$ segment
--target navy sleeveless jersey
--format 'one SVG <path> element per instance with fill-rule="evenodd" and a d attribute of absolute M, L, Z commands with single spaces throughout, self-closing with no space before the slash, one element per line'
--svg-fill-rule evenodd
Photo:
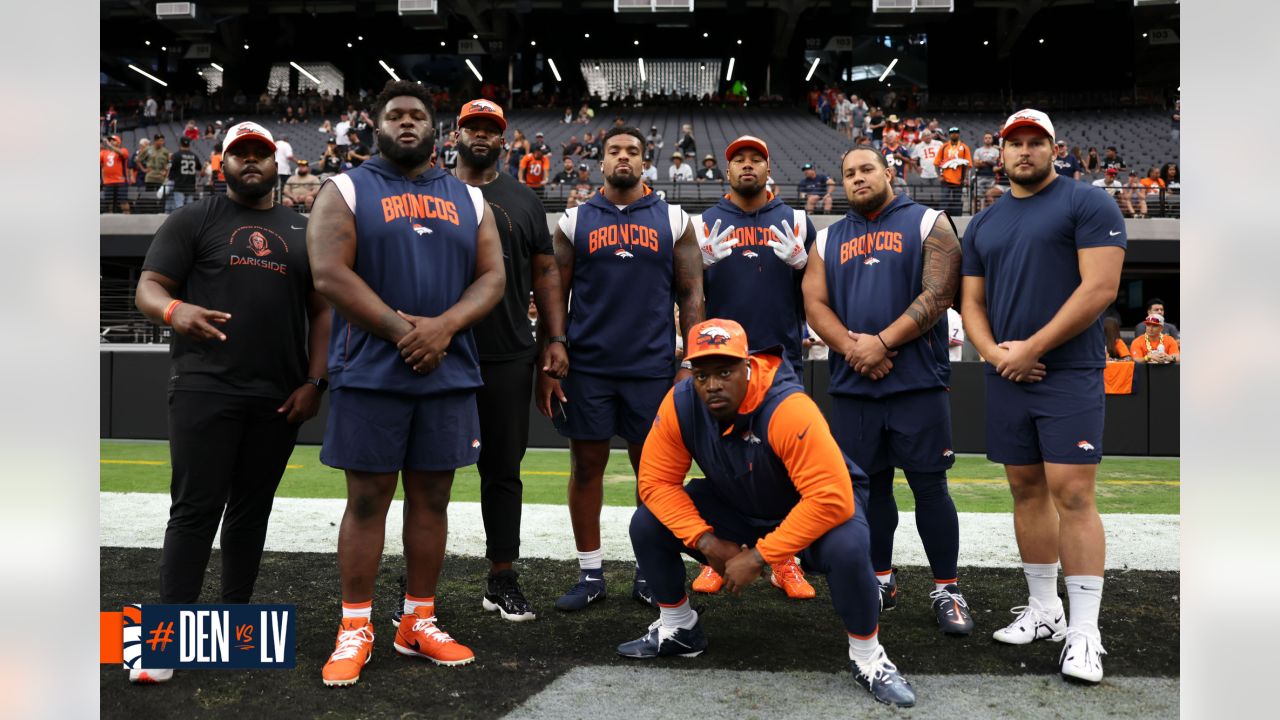
<path fill-rule="evenodd" d="M 675 293 L 673 275 L 675 232 L 673 218 L 684 218 L 683 212 L 651 192 L 620 210 L 598 191 L 585 203 L 567 211 L 559 226 L 575 247 L 574 266 L 567 329 L 570 361 L 574 372 L 612 376 L 620 379 L 667 378 L 673 376 L 676 330 L 674 322 Z"/>
<path fill-rule="evenodd" d="M 888 206 L 872 220 L 851 209 L 846 216 L 818 234 L 819 254 L 823 258 L 830 306 L 842 322 L 854 333 L 878 333 L 898 319 L 922 291 L 923 242 L 940 213 L 899 194 Z M 839 354 L 831 354 L 831 394 L 879 398 L 906 391 L 948 387 L 950 371 L 945 317 L 919 337 L 896 349 L 893 369 L 881 381 L 873 381 L 853 371 Z"/>
<path fill-rule="evenodd" d="M 405 178 L 386 160 L 374 158 L 332 180 L 353 209 L 357 234 L 357 254 L 354 270 L 389 307 L 416 316 L 437 317 L 456 304 L 475 277 L 477 229 L 485 208 L 482 194 L 441 169 L 432 169 L 413 179 Z M 333 388 L 363 388 L 424 396 L 475 388 L 482 384 L 476 347 L 470 328 L 454 335 L 443 361 L 432 373 L 417 374 L 405 363 L 395 345 L 356 326 L 335 311 L 329 353 L 329 375 Z"/>
<path fill-rule="evenodd" d="M 811 248 L 815 234 L 813 226 L 803 210 L 795 210 L 775 197 L 757 211 L 745 212 L 726 198 L 694 220 L 699 226 L 699 238 L 703 238 L 718 219 L 722 230 L 732 224 L 735 228 L 732 237 L 739 241 L 731 250 L 731 255 L 706 268 L 704 275 L 706 317 L 733 319 L 743 326 L 752 350 L 758 350 L 777 345 L 783 346 L 786 358 L 799 373 L 803 366 L 802 340 L 805 327 L 805 319 L 801 286 L 804 270 L 795 270 L 778 258 L 767 244 L 774 240 L 769 226 L 785 231 L 782 224 L 784 220 L 793 228 L 800 225 L 806 249 Z"/>
<path fill-rule="evenodd" d="M 774 412 L 782 401 L 793 394 L 804 392 L 804 388 L 788 362 L 779 365 L 766 396 L 752 413 L 738 415 L 731 431 L 726 433 L 697 395 L 691 377 L 675 385 L 673 398 L 682 438 L 689 453 L 717 492 L 737 510 L 749 518 L 764 521 L 781 521 L 800 500 L 800 496 L 784 464 L 769 442 L 768 429 Z M 851 479 L 863 475 L 846 455 L 841 454 Z"/>
<path fill-rule="evenodd" d="M 1008 193 L 973 218 L 963 235 L 962 275 L 985 277 L 986 308 L 995 342 L 1025 340 L 1049 323 L 1081 283 L 1077 250 L 1105 246 L 1127 247 L 1127 236 L 1123 217 L 1114 199 L 1101 188 L 1059 177 L 1032 197 L 1018 198 Z M 1104 368 L 1106 360 L 1103 324 L 1100 316 L 1082 332 L 1040 358 L 1047 368 Z"/>

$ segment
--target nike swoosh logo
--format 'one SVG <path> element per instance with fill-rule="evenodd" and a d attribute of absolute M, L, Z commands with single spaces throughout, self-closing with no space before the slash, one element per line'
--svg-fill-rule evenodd
<path fill-rule="evenodd" d="M 304 230 L 306 226 L 301 227 L 289 225 L 292 230 Z"/>
<path fill-rule="evenodd" d="M 597 582 L 602 580 L 602 578 L 594 578 L 588 575 L 583 578 L 587 581 L 590 581 Z"/>
<path fill-rule="evenodd" d="M 805 430 L 797 435 L 797 439 L 802 440 L 807 434 L 811 426 L 812 425 L 806 426 Z"/>
<path fill-rule="evenodd" d="M 600 593 L 596 592 L 598 593 L 590 594 L 588 596 L 588 602 L 594 601 L 600 594 Z"/>
<path fill-rule="evenodd" d="M 1109 235 L 1113 237 L 1118 235 L 1121 234 L 1120 231 L 1111 231 L 1110 230 Z"/>

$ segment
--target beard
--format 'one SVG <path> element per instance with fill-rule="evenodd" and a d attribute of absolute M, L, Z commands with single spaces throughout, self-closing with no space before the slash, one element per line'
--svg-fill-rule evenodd
<path fill-rule="evenodd" d="M 765 184 L 758 180 L 745 183 L 740 183 L 736 185 L 731 185 L 731 188 L 739 195 L 746 199 L 751 199 L 756 197 L 762 193 L 765 189 Z"/>
<path fill-rule="evenodd" d="M 224 176 L 228 188 L 247 201 L 256 201 L 273 192 L 276 186 L 276 175 L 263 175 L 259 181 L 245 181 L 238 175 L 226 172 Z"/>
<path fill-rule="evenodd" d="M 640 181 L 640 177 L 636 174 L 630 173 L 628 174 L 616 174 L 608 176 L 606 180 L 610 185 L 619 190 L 628 190 L 634 188 Z"/>
<path fill-rule="evenodd" d="M 888 185 L 881 193 L 863 197 L 855 196 L 849 200 L 851 205 L 859 214 L 865 215 L 880 208 L 893 197 L 894 191 L 892 185 Z"/>
<path fill-rule="evenodd" d="M 460 143 L 456 147 L 462 162 L 468 166 L 481 171 L 487 170 L 497 164 L 500 158 L 501 151 L 494 151 L 491 145 L 489 148 L 489 152 L 483 155 L 477 155 L 473 153 L 470 146 Z"/>
<path fill-rule="evenodd" d="M 382 156 L 398 166 L 405 168 L 414 168 L 429 160 L 433 152 L 435 135 L 434 129 L 428 129 L 418 144 L 406 147 L 397 142 L 395 138 L 379 133 L 376 137 L 376 144 Z"/>
<path fill-rule="evenodd" d="M 1025 170 L 1021 170 L 1016 167 L 1011 168 L 1007 168 L 1006 172 L 1011 182 L 1021 185 L 1028 186 L 1034 186 L 1045 180 L 1054 170 L 1052 163 L 1050 163 L 1041 168 L 1033 168 Z"/>

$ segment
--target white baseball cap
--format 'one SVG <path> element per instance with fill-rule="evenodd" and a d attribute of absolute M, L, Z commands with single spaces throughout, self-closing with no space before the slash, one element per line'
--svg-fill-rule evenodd
<path fill-rule="evenodd" d="M 267 144 L 274 153 L 276 149 L 276 144 L 270 132 L 265 128 L 257 123 L 247 121 L 236 124 L 227 130 L 222 149 L 224 154 L 237 142 L 246 139 L 259 139 Z"/>
<path fill-rule="evenodd" d="M 1020 127 L 1032 126 L 1037 127 L 1048 134 L 1049 138 L 1055 138 L 1054 128 L 1047 114 L 1034 109 L 1027 108 L 1016 112 L 1007 119 L 1000 132 L 1000 136 L 1004 138 L 1013 130 Z"/>

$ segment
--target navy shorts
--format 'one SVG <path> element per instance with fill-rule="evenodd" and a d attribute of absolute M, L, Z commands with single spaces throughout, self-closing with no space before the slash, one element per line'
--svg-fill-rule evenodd
<path fill-rule="evenodd" d="M 896 467 L 907 471 L 930 472 L 946 471 L 954 464 L 949 392 L 944 388 L 904 392 L 878 399 L 833 395 L 834 417 L 831 431 L 842 451 L 868 475 Z"/>
<path fill-rule="evenodd" d="M 620 379 L 572 371 L 561 382 L 561 387 L 568 402 L 562 403 L 552 396 L 552 418 L 556 428 L 563 437 L 580 440 L 607 440 L 616 435 L 633 444 L 643 444 L 663 399 L 672 386 L 672 379 Z"/>
<path fill-rule="evenodd" d="M 1038 464 L 1044 462 L 1071 464 L 1096 464 L 1101 462 L 1105 407 L 1103 368 L 1049 369 L 1043 381 L 1036 383 L 1015 383 L 990 372 L 986 373 L 986 420 L 987 456 L 992 462 L 1014 465 Z"/>
<path fill-rule="evenodd" d="M 433 396 L 417 396 L 355 388 L 339 388 L 332 391 L 326 429 L 320 459 L 325 465 L 341 469 L 375 473 L 390 473 L 402 470 L 437 471 L 452 470 L 477 463 L 480 452 L 480 429 L 475 392 L 470 390 Z"/>

